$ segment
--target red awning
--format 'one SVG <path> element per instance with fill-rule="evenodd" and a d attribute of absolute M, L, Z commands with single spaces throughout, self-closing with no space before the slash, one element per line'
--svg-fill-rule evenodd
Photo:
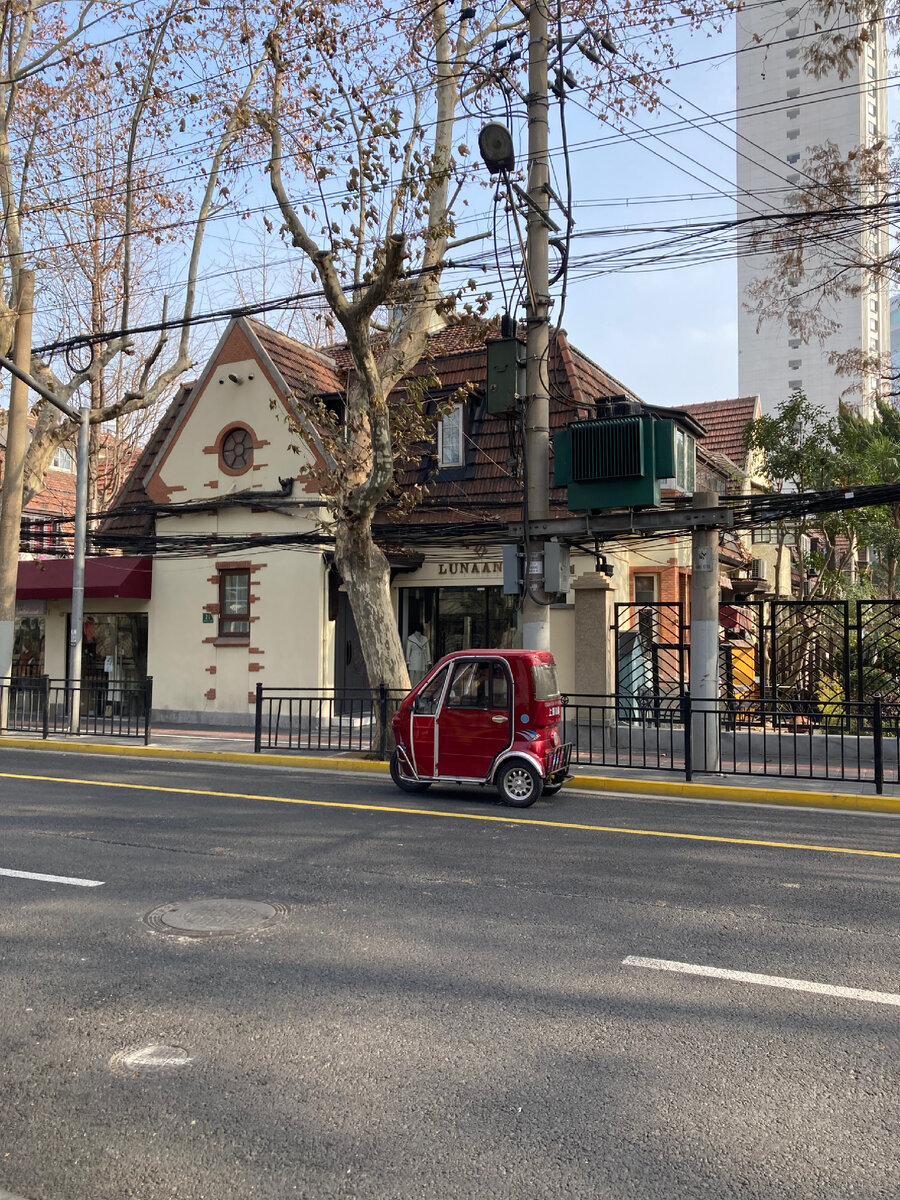
<path fill-rule="evenodd" d="M 753 631 L 755 626 L 751 612 L 745 608 L 732 605 L 721 604 L 719 608 L 719 622 L 722 627 L 727 630 Z"/>
<path fill-rule="evenodd" d="M 148 557 L 88 557 L 85 564 L 85 599 L 111 598 L 146 599 L 151 597 L 152 559 Z M 48 559 L 40 561 L 19 561 L 17 580 L 17 599 L 69 599 L 72 593 L 73 559 Z"/>

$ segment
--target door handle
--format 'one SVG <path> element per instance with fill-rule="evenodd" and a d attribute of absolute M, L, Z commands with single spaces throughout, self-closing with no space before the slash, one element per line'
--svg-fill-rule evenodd
<path fill-rule="evenodd" d="M 502 723 L 508 720 L 508 716 L 502 715 L 504 716 L 493 716 L 491 720 L 495 723 Z"/>

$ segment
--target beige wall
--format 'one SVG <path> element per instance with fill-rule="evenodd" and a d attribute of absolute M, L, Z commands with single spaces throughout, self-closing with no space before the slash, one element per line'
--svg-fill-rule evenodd
<path fill-rule="evenodd" d="M 154 678 L 154 708 L 176 714 L 248 719 L 257 683 L 283 687 L 317 687 L 330 682 L 334 635 L 327 620 L 326 578 L 321 550 L 262 546 L 258 550 L 211 554 L 208 558 L 157 557 L 154 564 L 147 667 Z M 223 506 L 205 513 L 159 518 L 156 531 L 162 536 L 208 534 L 222 537 L 315 532 L 319 511 L 315 491 L 304 482 L 314 458 L 287 421 L 285 410 L 259 364 L 253 358 L 229 362 L 227 344 L 215 369 L 205 374 L 185 419 L 162 456 L 147 486 L 152 497 L 177 503 L 218 499 L 249 491 L 280 493 L 280 478 L 296 479 L 290 510 L 274 512 L 263 507 Z M 251 577 L 250 635 L 246 642 L 218 638 L 219 588 L 217 566 L 246 565 Z M 217 451 L 224 431 L 237 423 L 250 430 L 255 438 L 252 467 L 239 475 L 227 472 Z"/>
<path fill-rule="evenodd" d="M 248 714 L 256 685 L 287 687 L 318 687 L 326 683 L 332 655 L 326 612 L 325 572 L 320 551 L 272 548 L 249 554 L 245 552 L 219 555 L 204 559 L 157 558 L 154 563 L 149 643 L 149 669 L 154 677 L 154 708 L 179 712 Z M 219 587 L 216 567 L 249 563 L 251 582 L 251 632 L 246 645 L 218 638 Z M 158 523 L 161 534 L 205 521 L 210 531 L 233 532 L 250 514 L 231 510 L 204 518 L 169 518 Z M 313 528 L 309 519 L 256 514 L 252 519 L 261 532 Z M 204 624 L 204 613 L 213 618 Z"/>

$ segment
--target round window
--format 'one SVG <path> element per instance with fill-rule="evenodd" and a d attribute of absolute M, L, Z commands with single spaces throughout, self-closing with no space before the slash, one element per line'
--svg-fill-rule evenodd
<path fill-rule="evenodd" d="M 229 431 L 223 440 L 221 447 L 221 458 L 225 467 L 231 471 L 240 472 L 245 470 L 252 464 L 253 450 L 253 438 L 249 431 L 243 428 L 236 428 Z"/>

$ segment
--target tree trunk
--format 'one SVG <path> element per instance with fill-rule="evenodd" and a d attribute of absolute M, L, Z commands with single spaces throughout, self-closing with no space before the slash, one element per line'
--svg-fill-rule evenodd
<path fill-rule="evenodd" d="M 390 689 L 409 690 L 409 678 L 396 619 L 391 601 L 389 564 L 386 557 L 373 541 L 370 520 L 346 516 L 335 525 L 335 562 L 345 587 L 356 624 L 371 688 L 383 683 Z"/>

